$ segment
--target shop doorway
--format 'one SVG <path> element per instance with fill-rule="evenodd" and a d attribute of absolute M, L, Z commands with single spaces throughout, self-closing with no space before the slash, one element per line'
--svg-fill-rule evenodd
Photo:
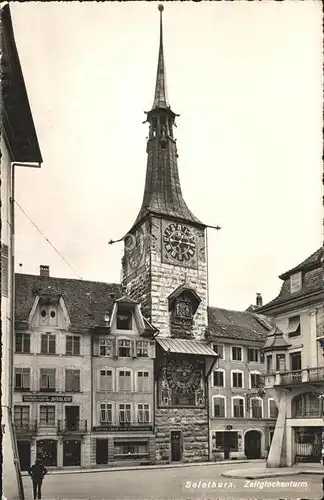
<path fill-rule="evenodd" d="M 17 441 L 18 454 L 19 456 L 20 467 L 22 471 L 27 471 L 30 467 L 31 464 L 30 460 L 31 454 L 31 443 L 28 441 Z"/>
<path fill-rule="evenodd" d="M 57 465 L 57 441 L 53 440 L 39 440 L 41 441 L 37 441 L 37 458 L 41 458 L 45 466 L 54 467 L 58 466 Z"/>
<path fill-rule="evenodd" d="M 100 465 L 101 464 L 107 464 L 108 462 L 108 439 L 96 439 L 96 464 Z"/>
<path fill-rule="evenodd" d="M 78 430 L 79 428 L 80 407 L 78 406 L 66 406 L 65 409 L 65 421 L 66 429 L 69 430 Z"/>
<path fill-rule="evenodd" d="M 63 441 L 63 466 L 80 466 L 81 464 L 81 441 L 79 440 L 65 440 L 67 441 Z"/>
<path fill-rule="evenodd" d="M 246 432 L 245 437 L 245 454 L 248 460 L 249 459 L 257 459 L 261 458 L 261 432 L 256 430 L 251 430 Z"/>
<path fill-rule="evenodd" d="M 171 431 L 171 461 L 173 462 L 177 462 L 181 461 L 182 456 L 181 435 L 181 431 Z"/>

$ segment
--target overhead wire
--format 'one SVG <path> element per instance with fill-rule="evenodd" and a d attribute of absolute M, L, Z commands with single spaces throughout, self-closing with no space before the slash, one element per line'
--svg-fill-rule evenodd
<path fill-rule="evenodd" d="M 49 244 L 54 250 L 70 268 L 78 277 L 80 280 L 84 280 L 83 279 L 70 263 L 67 260 L 62 254 L 42 231 L 31 218 L 16 200 L 14 200 L 14 202 L 21 211 L 32 224 L 36 229 L 43 237 Z"/>

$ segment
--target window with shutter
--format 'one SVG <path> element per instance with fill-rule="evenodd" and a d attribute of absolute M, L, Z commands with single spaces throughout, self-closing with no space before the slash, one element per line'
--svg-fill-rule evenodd
<path fill-rule="evenodd" d="M 118 356 L 121 357 L 131 357 L 131 341 L 129 340 L 124 340 L 120 339 L 122 340 L 118 340 Z"/>
<path fill-rule="evenodd" d="M 132 390 L 131 383 L 131 372 L 129 371 L 122 370 L 120 371 L 119 372 L 119 390 L 122 391 L 130 391 Z"/>
<path fill-rule="evenodd" d="M 148 347 L 149 345 L 147 341 L 137 341 L 136 346 L 136 353 L 137 357 L 148 357 Z"/>
<path fill-rule="evenodd" d="M 149 372 L 145 371 L 141 371 L 137 372 L 137 391 L 142 392 L 148 392 L 150 389 L 150 383 L 149 376 Z"/>
<path fill-rule="evenodd" d="M 112 391 L 113 389 L 113 378 L 112 370 L 108 369 L 100 369 L 99 384 L 100 390 L 107 391 Z"/>

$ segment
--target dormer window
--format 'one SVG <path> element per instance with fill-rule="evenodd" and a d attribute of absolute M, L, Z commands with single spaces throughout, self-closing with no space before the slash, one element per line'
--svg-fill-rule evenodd
<path fill-rule="evenodd" d="M 40 326 L 57 326 L 57 308 L 56 304 L 40 304 Z"/>
<path fill-rule="evenodd" d="M 294 293 L 300 290 L 302 286 L 302 273 L 300 272 L 293 274 L 290 277 L 290 289 L 291 293 Z"/>
<path fill-rule="evenodd" d="M 119 309 L 118 308 L 117 315 L 117 329 L 120 330 L 132 330 L 132 312 L 127 310 Z"/>

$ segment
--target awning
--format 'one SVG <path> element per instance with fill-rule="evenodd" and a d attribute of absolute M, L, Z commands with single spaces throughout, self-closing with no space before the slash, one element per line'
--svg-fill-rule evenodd
<path fill-rule="evenodd" d="M 299 329 L 300 325 L 300 317 L 298 316 L 290 318 L 289 319 L 289 323 L 287 331 L 288 334 L 295 333 Z"/>
<path fill-rule="evenodd" d="M 201 341 L 189 340 L 170 338 L 156 338 L 157 343 L 161 346 L 164 351 L 170 353 L 192 355 L 210 357 L 218 359 L 218 354 L 208 345 Z"/>

